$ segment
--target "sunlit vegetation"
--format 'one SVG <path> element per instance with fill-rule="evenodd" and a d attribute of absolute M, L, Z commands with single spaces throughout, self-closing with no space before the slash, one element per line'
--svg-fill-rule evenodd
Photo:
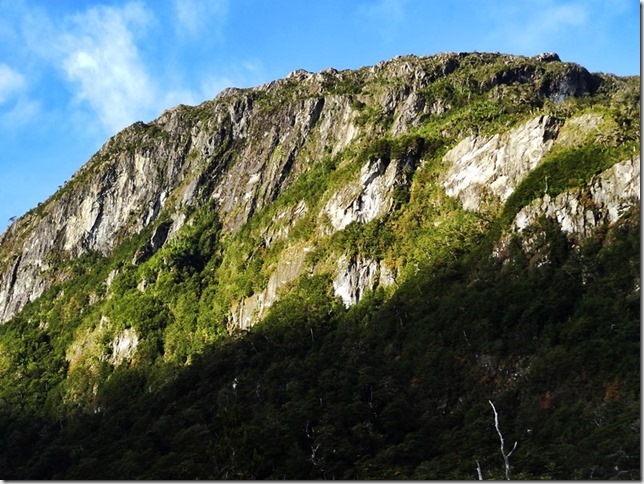
<path fill-rule="evenodd" d="M 517 58 L 509 61 L 481 54 L 452 63 L 431 58 L 436 78 L 421 94 L 428 106 L 435 106 L 411 132 L 393 136 L 389 130 L 394 117 L 376 101 L 383 90 L 403 87 L 385 78 L 363 87 L 364 72 L 346 73 L 326 87 L 328 94 L 350 98 L 360 127 L 378 123 L 377 137 L 366 130 L 354 143 L 333 156 L 329 150 L 235 233 L 225 233 L 214 203 L 188 210 L 188 222 L 154 254 L 148 243 L 158 226 L 169 221 L 167 213 L 139 234 L 126 238 L 109 257 L 92 252 L 76 259 L 59 258 L 49 274 L 59 282 L 0 328 L 0 469 L 5 479 L 477 479 L 477 462 L 486 480 L 506 477 L 489 401 L 493 400 L 508 442 L 519 442 L 510 460 L 514 479 L 637 479 L 640 475 L 640 218 L 638 206 L 585 241 L 573 244 L 554 220 L 542 219 L 532 227 L 530 252 L 514 237 L 503 261 L 491 257 L 492 249 L 519 210 L 538 197 L 586 185 L 595 174 L 639 152 L 639 80 L 589 77 L 590 93 L 554 101 L 548 97 L 564 65 Z M 605 123 L 575 144 L 555 147 L 502 206 L 492 205 L 477 213 L 465 210 L 442 190 L 443 154 L 465 136 L 501 133 L 532 117 L 547 113 L 562 120 L 587 112 L 600 113 Z M 328 231 L 321 211 L 332 195 L 355 179 L 366 162 L 380 159 L 401 161 L 402 171 L 390 215 L 362 224 L 354 221 L 341 231 Z M 230 323 L 232 305 L 265 289 L 273 269 L 289 246 L 309 246 L 306 272 L 286 288 L 261 323 L 243 332 Z M 385 262 L 397 275 L 396 284 L 367 293 L 359 303 L 347 309 L 333 291 L 330 261 L 344 255 Z M 264 90 L 254 99 L 267 114 L 308 95 L 290 80 L 272 97 Z M 145 126 L 134 126 L 148 142 L 167 135 Z M 212 105 L 183 113 L 205 124 Z M 306 207 L 295 221 L 282 215 L 300 204 Z M 285 229 L 267 244 L 267 229 Z M 236 147 L 223 144 L 218 155 L 229 162 L 224 153 Z"/>

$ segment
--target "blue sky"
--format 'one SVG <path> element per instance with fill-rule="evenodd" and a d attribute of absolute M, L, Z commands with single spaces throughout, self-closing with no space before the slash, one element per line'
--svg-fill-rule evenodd
<path fill-rule="evenodd" d="M 579 63 L 591 71 L 609 72 L 620 75 L 640 75 L 640 4 L 634 0 L 113 0 L 0 0 L 0 232 L 12 216 L 20 216 L 55 192 L 111 136 L 137 120 L 151 121 L 167 108 L 181 103 L 196 104 L 214 97 L 222 88 L 255 86 L 282 77 L 299 68 L 315 72 L 330 67 L 341 69 L 357 68 L 404 54 L 430 55 L 442 52 L 500 52 L 527 55 L 556 51 L 562 60 Z"/>

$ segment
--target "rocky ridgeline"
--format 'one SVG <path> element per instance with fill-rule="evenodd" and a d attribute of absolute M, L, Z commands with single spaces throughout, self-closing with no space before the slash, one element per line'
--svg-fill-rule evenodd
<path fill-rule="evenodd" d="M 398 137 L 415 129 L 426 119 L 447 113 L 452 107 L 448 98 L 427 95 L 427 90 L 468 63 L 489 70 L 489 65 L 501 66 L 478 82 L 475 89 L 490 90 L 516 83 L 527 83 L 535 95 L 559 104 L 569 97 L 595 92 L 602 79 L 575 64 L 563 64 L 553 53 L 533 58 L 487 54 L 442 54 L 427 58 L 406 56 L 355 71 L 295 72 L 283 79 L 252 89 L 227 89 L 214 99 L 195 107 L 176 106 L 149 124 L 136 123 L 110 139 L 65 186 L 44 203 L 15 222 L 0 238 L 0 321 L 5 321 L 67 274 L 58 270 L 60 262 L 94 251 L 108 256 L 125 240 L 151 226 L 153 233 L 142 255 L 148 255 L 159 249 L 189 221 L 189 212 L 207 202 L 214 202 L 225 233 L 236 234 L 253 215 L 270 204 L 323 158 L 366 146 L 383 136 Z M 494 202 L 502 205 L 514 190 L 554 146 L 566 123 L 581 122 L 539 115 L 519 125 L 490 136 L 466 135 L 442 157 L 446 169 L 441 183 L 447 195 L 457 198 L 467 210 L 475 211 Z M 422 160 L 376 158 L 365 162 L 358 175 L 331 194 L 318 216 L 321 236 L 345 229 L 352 222 L 365 223 L 391 213 L 396 188 L 410 184 L 410 176 Z M 604 218 L 613 221 L 626 206 L 639 202 L 639 161 L 630 160 L 595 179 L 589 188 L 535 201 L 518 215 L 514 227 L 519 231 L 540 213 L 552 214 L 571 231 L 584 235 L 586 225 Z M 279 289 L 295 280 L 304 271 L 307 247 L 286 247 L 264 291 L 233 304 L 231 319 L 238 327 L 246 327 L 260 318 L 279 296 Z M 333 288 L 347 306 L 356 303 L 368 289 L 393 283 L 396 276 L 379 261 L 345 255 L 337 258 Z M 272 226 L 266 227 L 266 246 L 285 237 L 296 220 L 310 209 L 303 200 L 277 215 Z M 591 221 L 578 202 L 588 193 L 601 210 Z M 543 67 L 547 63 L 561 66 L 554 71 Z"/>
<path fill-rule="evenodd" d="M 538 218 L 545 216 L 555 219 L 559 224 L 563 232 L 572 235 L 578 240 L 592 236 L 601 225 L 614 223 L 630 209 L 640 204 L 640 156 L 636 155 L 632 158 L 616 164 L 595 176 L 587 186 L 566 191 L 553 198 L 547 194 L 533 201 L 516 215 L 512 225 L 513 232 L 520 233 L 536 222 Z"/>

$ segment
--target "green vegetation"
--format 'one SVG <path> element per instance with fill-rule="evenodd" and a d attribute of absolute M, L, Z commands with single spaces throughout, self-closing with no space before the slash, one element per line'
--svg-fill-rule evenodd
<path fill-rule="evenodd" d="M 614 148 L 599 145 L 595 143 L 591 143 L 578 147 L 555 149 L 548 154 L 543 161 L 516 189 L 505 204 L 503 218 L 506 222 L 510 222 L 519 210 L 533 200 L 546 194 L 553 198 L 568 189 L 588 183 L 592 177 L 607 169 L 618 160 L 626 160 L 634 153 L 635 143 L 624 144 Z"/>
<path fill-rule="evenodd" d="M 599 239 L 588 240 L 580 252 L 558 247 L 556 231 L 550 237 L 551 264 L 533 269 L 519 258 L 499 272 L 492 262 L 474 279 L 467 265 L 439 263 L 411 278 L 387 301 L 376 293 L 347 312 L 329 293 L 329 280 L 304 277 L 293 292 L 276 304 L 267 319 L 246 335 L 219 341 L 194 354 L 191 365 L 182 367 L 165 364 L 116 367 L 93 399 L 96 413 L 68 408 L 66 417 L 53 405 L 45 415 L 35 401 L 31 407 L 3 405 L 4 467 L 6 477 L 131 478 L 387 478 L 473 478 L 477 459 L 487 479 L 503 477 L 487 399 L 493 398 L 500 413 L 506 438 L 520 442 L 511 462 L 514 478 L 607 478 L 613 476 L 636 478 L 639 472 L 639 436 L 636 425 L 639 414 L 639 295 L 632 294 L 632 284 L 638 277 L 639 234 L 637 213 Z M 38 394 L 54 398 L 51 389 L 63 379 L 65 365 L 51 357 L 54 332 L 15 322 L 4 327 L 3 344 L 11 337 L 10 331 L 20 331 L 24 347 L 3 346 L 4 366 L 8 357 L 36 387 L 4 386 L 4 401 L 25 391 L 31 401 Z M 39 366 L 30 370 L 19 360 L 21 353 Z"/>
<path fill-rule="evenodd" d="M 109 257 L 92 252 L 75 259 L 58 253 L 47 276 L 57 283 L 0 328 L 0 471 L 8 479 L 475 479 L 478 461 L 485 479 L 503 479 L 504 470 L 489 400 L 495 402 L 506 442 L 519 442 L 509 461 L 514 479 L 636 479 L 640 474 L 640 212 L 636 206 L 612 226 L 600 227 L 593 237 L 573 243 L 553 220 L 543 218 L 529 229 L 530 250 L 514 235 L 502 261 L 489 255 L 520 209 L 539 197 L 586 185 L 599 172 L 639 152 L 639 80 L 587 75 L 587 92 L 562 100 L 549 98 L 557 81 L 579 68 L 521 58 L 456 54 L 425 59 L 405 58 L 380 65 L 374 81 L 366 84 L 366 69 L 322 78 L 325 93 L 348 98 L 361 134 L 340 152 L 325 149 L 270 203 L 257 210 L 237 232 L 228 232 L 214 201 L 186 209 L 187 223 L 158 249 L 150 242 L 156 232 L 169 226 L 172 205 L 139 234 L 122 237 Z M 573 143 L 556 143 L 541 164 L 522 181 L 504 206 L 486 205 L 479 213 L 469 212 L 442 191 L 443 154 L 465 136 L 501 133 L 532 117 L 547 114 L 563 121 L 588 112 L 600 116 L 603 124 L 584 133 L 570 129 Z M 364 165 L 378 161 L 399 167 L 390 215 L 333 231 L 323 210 L 332 197 L 356 182 Z M 244 331 L 231 325 L 231 310 L 240 300 L 266 290 L 273 270 L 291 249 L 307 248 L 305 273 L 283 288 L 260 323 Z M 347 309 L 333 291 L 334 264 L 342 254 L 385 264 L 396 276 L 396 283 L 367 292 L 359 303 Z M 433 81 L 420 92 L 427 114 L 414 128 L 398 136 L 390 132 L 397 115 L 380 104 L 381 96 L 403 92 L 406 80 L 393 76 L 403 62 L 422 62 Z M 256 123 L 268 123 L 314 93 L 291 78 L 261 91 L 244 92 L 258 106 Z M 206 193 L 214 173 L 234 162 L 239 146 L 232 141 L 230 119 L 213 135 L 219 143 L 199 177 Z M 205 156 L 152 125 L 131 126 L 144 145 L 120 146 L 115 136 L 108 148 L 117 152 L 142 149 L 157 142 L 177 143 L 187 161 L 197 163 Z M 183 122 L 209 128 L 214 102 L 196 108 L 180 107 Z"/>

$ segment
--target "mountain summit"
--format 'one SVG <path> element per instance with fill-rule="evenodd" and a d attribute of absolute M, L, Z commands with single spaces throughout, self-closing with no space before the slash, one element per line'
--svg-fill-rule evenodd
<path fill-rule="evenodd" d="M 475 470 L 490 478 L 502 476 L 494 418 L 500 410 L 503 429 L 520 443 L 511 459 L 516 478 L 606 478 L 639 476 L 639 269 L 640 79 L 592 73 L 551 53 L 531 57 L 476 53 L 447 53 L 428 57 L 405 56 L 356 70 L 295 71 L 284 79 L 250 89 L 228 89 L 200 106 L 175 106 L 150 123 L 136 123 L 114 136 L 53 196 L 16 221 L 0 237 L 0 372 L 2 395 L 0 460 L 10 478 L 343 478 L 476 478 Z"/>

